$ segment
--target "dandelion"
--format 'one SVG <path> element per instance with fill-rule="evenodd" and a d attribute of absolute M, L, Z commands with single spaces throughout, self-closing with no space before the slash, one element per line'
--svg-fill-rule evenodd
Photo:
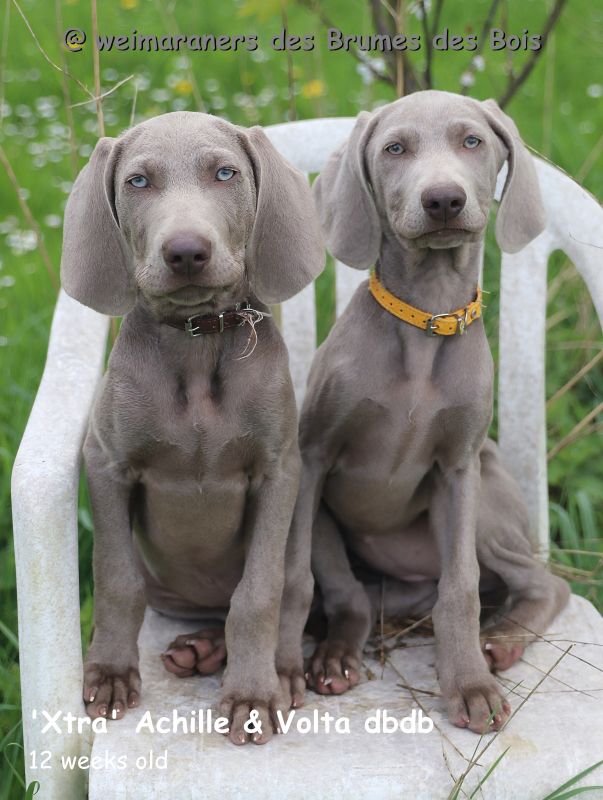
<path fill-rule="evenodd" d="M 592 98 L 599 98 L 603 96 L 603 84 L 592 84 L 587 87 L 587 95 Z"/>
<path fill-rule="evenodd" d="M 301 95 L 306 99 L 314 99 L 322 96 L 325 94 L 326 88 L 324 82 L 318 79 L 314 79 L 304 84 L 301 88 Z"/>
<path fill-rule="evenodd" d="M 121 3 L 121 7 L 127 10 L 132 10 L 138 7 L 138 0 L 121 0 L 120 5 Z"/>
<path fill-rule="evenodd" d="M 182 95 L 191 95 L 193 91 L 193 86 L 190 80 L 184 79 L 180 79 L 174 86 L 174 90 L 177 94 Z"/>

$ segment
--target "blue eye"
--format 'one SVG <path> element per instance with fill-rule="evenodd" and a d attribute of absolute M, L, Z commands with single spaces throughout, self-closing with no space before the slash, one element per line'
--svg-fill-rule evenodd
<path fill-rule="evenodd" d="M 133 187 L 138 188 L 145 188 L 149 186 L 149 182 L 147 178 L 142 175 L 136 175 L 131 178 L 128 181 Z"/>
<path fill-rule="evenodd" d="M 225 167 L 218 170 L 216 174 L 216 179 L 219 181 L 227 181 L 231 179 L 235 174 L 235 170 L 230 168 L 225 168 Z"/>
<path fill-rule="evenodd" d="M 466 137 L 463 143 L 463 146 L 468 149 L 474 149 L 478 147 L 482 140 L 475 136 L 471 135 L 471 136 Z"/>
<path fill-rule="evenodd" d="M 403 153 L 404 149 L 402 145 L 398 143 L 393 143 L 387 146 L 386 146 L 385 150 L 391 154 L 395 155 L 399 155 Z"/>

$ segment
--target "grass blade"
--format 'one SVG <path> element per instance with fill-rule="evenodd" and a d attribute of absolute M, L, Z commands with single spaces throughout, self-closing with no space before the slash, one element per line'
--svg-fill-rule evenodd
<path fill-rule="evenodd" d="M 570 794 L 560 795 L 565 790 L 569 788 L 580 780 L 603 764 L 603 760 L 602 760 L 592 765 L 574 776 L 551 793 L 542 800 L 561 800 L 561 797 L 570 797 L 574 795 Z M 596 787 L 588 787 L 591 788 L 598 788 Z"/>
<path fill-rule="evenodd" d="M 508 746 L 495 760 L 488 769 L 482 779 L 478 783 L 475 788 L 469 796 L 469 800 L 472 800 L 480 789 L 490 776 L 494 770 L 498 765 L 502 759 L 506 754 L 510 748 Z"/>

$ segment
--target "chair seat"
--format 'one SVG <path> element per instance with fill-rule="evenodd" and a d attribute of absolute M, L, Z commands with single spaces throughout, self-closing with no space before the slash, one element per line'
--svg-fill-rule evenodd
<path fill-rule="evenodd" d="M 165 797 L 269 800 L 276 797 L 297 799 L 410 798 L 414 800 L 444 800 L 461 774 L 477 756 L 478 764 L 470 770 L 463 788 L 471 791 L 500 753 L 510 748 L 487 781 L 482 795 L 490 800 L 538 800 L 603 756 L 603 619 L 589 602 L 575 595 L 542 641 L 531 644 L 522 660 L 499 677 L 516 713 L 501 734 L 481 737 L 450 725 L 444 713 L 435 673 L 433 639 L 418 636 L 405 638 L 406 646 L 392 651 L 391 664 L 383 670 L 377 662 L 366 660 L 367 674 L 353 691 L 339 697 L 324 698 L 307 691 L 306 704 L 293 718 L 313 717 L 313 711 L 349 718 L 350 733 L 290 731 L 264 746 L 235 747 L 219 734 L 135 732 L 147 710 L 155 721 L 176 711 L 188 719 L 192 710 L 211 708 L 219 696 L 220 676 L 179 679 L 164 670 L 159 655 L 176 634 L 190 630 L 190 623 L 168 619 L 148 610 L 140 638 L 143 705 L 95 736 L 91 755 L 107 766 L 90 771 L 89 800 L 123 800 Z M 367 733 L 364 721 L 381 708 L 399 720 L 418 707 L 405 685 L 414 688 L 416 698 L 436 724 L 428 733 Z M 167 752 L 167 769 L 135 766 L 138 758 L 148 758 L 151 749 L 156 756 Z M 586 779 L 587 783 L 603 783 L 598 772 Z M 119 768 L 118 757 L 128 756 L 126 769 Z M 537 684 L 539 688 L 519 707 Z M 544 675 L 562 657 L 549 676 Z M 562 654 L 574 642 L 569 654 Z"/>

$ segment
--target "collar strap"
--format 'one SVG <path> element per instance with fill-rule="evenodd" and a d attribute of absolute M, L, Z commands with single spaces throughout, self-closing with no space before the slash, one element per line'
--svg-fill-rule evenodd
<path fill-rule="evenodd" d="M 477 287 L 476 298 L 464 308 L 442 314 L 431 314 L 416 308 L 398 298 L 386 289 L 377 277 L 376 273 L 372 269 L 369 284 L 369 289 L 373 297 L 383 308 L 396 317 L 407 323 L 425 331 L 432 336 L 440 335 L 449 336 L 457 334 L 462 335 L 468 326 L 482 316 L 482 291 L 479 285 Z"/>
<path fill-rule="evenodd" d="M 230 328 L 242 326 L 248 318 L 249 312 L 253 310 L 247 300 L 237 304 L 233 309 L 229 309 L 217 314 L 198 315 L 192 316 L 185 320 L 178 321 L 166 319 L 162 322 L 172 327 L 183 331 L 187 333 L 192 337 L 196 337 L 204 334 L 217 333 L 221 333 L 225 330 Z"/>

